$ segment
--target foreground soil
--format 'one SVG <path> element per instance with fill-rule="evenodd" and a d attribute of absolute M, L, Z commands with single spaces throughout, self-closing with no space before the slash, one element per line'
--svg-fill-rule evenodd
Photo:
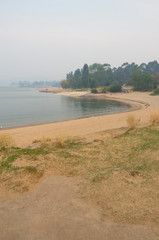
<path fill-rule="evenodd" d="M 0 240 L 38 240 L 43 239 L 48 240 L 52 239 L 53 240 L 87 240 L 129 240 L 157 240 L 157 239 L 150 226 L 130 225 L 116 224 L 112 222 L 103 222 L 101 219 L 101 215 L 99 209 L 87 202 L 80 199 L 79 200 L 77 182 L 75 178 L 63 177 L 61 176 L 47 177 L 37 188 L 37 189 L 25 195 L 9 201 L 0 200 Z"/>

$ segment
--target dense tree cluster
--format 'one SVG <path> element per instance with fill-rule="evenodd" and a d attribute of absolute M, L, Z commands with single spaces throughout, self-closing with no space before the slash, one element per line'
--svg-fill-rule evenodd
<path fill-rule="evenodd" d="M 142 72 L 139 67 L 137 67 L 137 66 L 133 69 L 132 74 L 130 81 L 130 84 L 133 86 L 134 90 L 139 91 L 148 91 L 154 89 L 156 85 L 155 81 L 151 74 L 147 71 Z"/>
<path fill-rule="evenodd" d="M 146 91 L 151 90 L 156 87 L 159 83 L 159 64 L 156 60 L 147 64 L 143 63 L 139 66 L 134 63 L 128 64 L 130 63 L 123 63 L 121 67 L 115 68 L 111 68 L 110 64 L 101 64 L 95 63 L 89 66 L 85 63 L 83 67 L 84 68 L 75 70 L 75 72 L 71 72 L 66 75 L 66 79 L 61 81 L 61 87 L 64 88 L 80 89 L 83 88 L 95 88 L 100 87 L 111 86 L 110 89 L 116 89 L 120 90 L 122 85 L 132 85 L 135 90 L 142 91 Z"/>

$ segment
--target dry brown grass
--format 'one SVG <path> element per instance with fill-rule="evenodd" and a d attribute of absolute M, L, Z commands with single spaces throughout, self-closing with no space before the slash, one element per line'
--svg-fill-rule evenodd
<path fill-rule="evenodd" d="M 0 179 L 1 183 L 8 191 L 13 190 L 20 193 L 30 190 L 40 179 L 43 172 L 44 176 L 50 175 L 75 176 L 80 177 L 79 184 L 81 196 L 86 198 L 101 206 L 102 219 L 111 219 L 117 222 L 123 223 L 140 224 L 150 223 L 159 224 L 159 218 L 158 198 L 159 194 L 158 172 L 159 166 L 159 130 L 157 126 L 153 126 L 145 128 L 137 128 L 136 130 L 123 132 L 123 128 L 119 136 L 119 129 L 114 131 L 112 135 L 117 136 L 108 140 L 105 137 L 106 133 L 102 132 L 90 141 L 75 139 L 71 139 L 61 136 L 49 142 L 44 146 L 39 144 L 37 148 L 33 149 L 14 149 L 3 151 L 0 157 L 1 170 Z"/>
<path fill-rule="evenodd" d="M 13 138 L 9 135 L 7 134 L 4 134 L 0 135 L 0 148 L 3 149 L 9 148 L 13 146 L 14 144 Z"/>
<path fill-rule="evenodd" d="M 52 139 L 48 137 L 43 137 L 40 142 L 41 142 L 42 145 L 45 145 L 53 141 L 52 140 Z"/>
<path fill-rule="evenodd" d="M 34 139 L 32 143 L 34 144 L 35 143 L 39 143 L 44 146 L 45 145 L 49 143 L 50 142 L 52 142 L 52 139 L 48 137 L 43 137 L 39 139 Z"/>
<path fill-rule="evenodd" d="M 58 148 L 62 148 L 65 147 L 70 139 L 71 138 L 61 135 L 58 136 L 58 137 L 54 139 L 55 138 L 43 137 L 39 139 L 33 139 L 35 140 L 31 143 L 40 143 L 41 146 L 45 146 L 49 144 L 51 145 L 49 146 L 54 146 Z"/>
<path fill-rule="evenodd" d="M 159 111 L 153 111 L 152 113 L 151 111 L 150 118 L 150 123 L 153 124 L 159 124 Z"/>
<path fill-rule="evenodd" d="M 135 118 L 136 117 L 132 114 L 130 114 L 127 119 L 127 123 L 129 128 L 132 129 L 136 129 L 139 123 L 139 120 Z"/>
<path fill-rule="evenodd" d="M 65 147 L 66 146 L 69 139 L 68 137 L 65 137 L 61 135 L 62 136 L 58 136 L 56 139 L 55 143 L 56 147 L 61 148 Z"/>

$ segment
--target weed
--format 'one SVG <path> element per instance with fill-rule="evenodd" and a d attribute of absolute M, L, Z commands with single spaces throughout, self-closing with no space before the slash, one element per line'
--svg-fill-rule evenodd
<path fill-rule="evenodd" d="M 79 148 L 82 144 L 82 143 L 81 139 L 72 139 L 68 137 L 67 138 L 65 137 L 59 137 L 55 139 L 57 140 L 53 143 L 53 147 L 54 146 L 57 148 L 70 148 L 68 149 L 75 148 Z"/>
<path fill-rule="evenodd" d="M 105 178 L 105 174 L 99 173 L 93 177 L 92 182 L 95 182 L 93 183 L 98 182 L 99 182 L 103 180 Z"/>
<path fill-rule="evenodd" d="M 7 134 L 3 134 L 1 135 L 0 136 L 0 149 L 3 150 L 8 149 L 6 148 L 11 148 L 14 144 L 14 142 L 11 136 Z"/>
<path fill-rule="evenodd" d="M 41 178 L 43 176 L 44 172 L 44 170 L 37 171 L 39 170 L 34 166 L 26 166 L 25 169 L 26 172 L 32 175 L 37 178 Z"/>
<path fill-rule="evenodd" d="M 43 137 L 40 142 L 41 142 L 41 145 L 44 146 L 51 142 L 53 140 L 51 138 L 47 137 Z"/>
<path fill-rule="evenodd" d="M 153 124 L 159 124 L 159 111 L 153 111 L 152 113 L 151 111 L 150 118 L 150 123 Z"/>
<path fill-rule="evenodd" d="M 28 173 L 33 174 L 37 174 L 37 172 L 38 172 L 36 167 L 32 166 L 26 166 L 25 169 Z"/>
<path fill-rule="evenodd" d="M 138 175 L 139 175 L 139 171 L 133 170 L 131 170 L 130 173 L 130 175 L 134 177 Z"/>
<path fill-rule="evenodd" d="M 136 119 L 134 115 L 130 114 L 127 119 L 127 123 L 129 128 L 131 129 L 135 129 L 137 126 L 139 121 Z"/>
<path fill-rule="evenodd" d="M 48 145 L 48 143 L 51 143 L 52 141 L 52 139 L 48 137 L 43 137 L 40 139 L 34 139 L 32 143 L 33 144 L 41 143 L 39 144 L 44 147 Z"/>
<path fill-rule="evenodd" d="M 55 144 L 57 148 L 62 148 L 66 146 L 67 144 L 66 139 L 64 137 L 60 136 L 61 137 L 57 137 L 56 140 Z"/>

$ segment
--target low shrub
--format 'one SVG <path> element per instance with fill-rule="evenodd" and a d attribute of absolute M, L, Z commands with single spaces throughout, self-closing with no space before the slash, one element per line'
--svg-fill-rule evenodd
<path fill-rule="evenodd" d="M 127 119 L 127 123 L 129 128 L 131 129 L 135 129 L 136 128 L 138 124 L 138 120 L 135 118 L 133 114 L 130 114 Z"/>
<path fill-rule="evenodd" d="M 14 142 L 11 136 L 7 134 L 3 134 L 1 135 L 0 136 L 0 149 L 4 149 L 12 147 L 14 144 Z"/>
<path fill-rule="evenodd" d="M 115 92 L 121 92 L 122 91 L 122 87 L 121 86 L 118 82 L 114 82 L 110 87 L 109 91 L 114 93 Z"/>
<path fill-rule="evenodd" d="M 159 111 L 153 111 L 150 115 L 150 123 L 153 124 L 159 124 Z"/>
<path fill-rule="evenodd" d="M 91 93 L 95 93 L 94 94 L 98 93 L 98 92 L 96 88 L 92 88 L 91 91 Z"/>
<path fill-rule="evenodd" d="M 152 96 L 159 95 L 159 88 L 156 88 L 152 94 L 151 93 Z"/>
<path fill-rule="evenodd" d="M 62 148 L 66 146 L 67 144 L 67 139 L 65 137 L 61 136 L 60 136 L 56 138 L 56 140 L 55 144 L 57 148 Z"/>
<path fill-rule="evenodd" d="M 108 87 L 103 87 L 101 90 L 102 93 L 106 93 L 108 91 Z"/>

